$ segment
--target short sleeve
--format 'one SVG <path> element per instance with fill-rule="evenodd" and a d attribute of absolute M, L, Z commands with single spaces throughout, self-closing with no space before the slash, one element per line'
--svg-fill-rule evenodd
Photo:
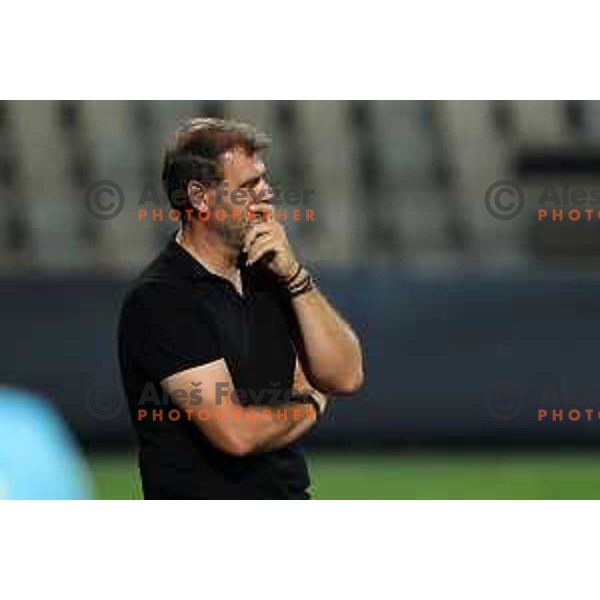
<path fill-rule="evenodd" d="M 126 350 L 132 359 L 152 381 L 160 381 L 164 378 L 187 369 L 212 362 L 223 357 L 214 326 L 208 314 L 189 293 L 167 285 L 149 284 L 136 289 L 127 300 L 123 311 L 121 329 Z"/>

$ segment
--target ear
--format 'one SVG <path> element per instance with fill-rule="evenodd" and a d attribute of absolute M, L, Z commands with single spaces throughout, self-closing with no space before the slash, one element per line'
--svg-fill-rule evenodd
<path fill-rule="evenodd" d="M 187 193 L 191 204 L 195 209 L 200 210 L 202 209 L 202 205 L 206 205 L 206 195 L 208 191 L 207 186 L 199 181 L 195 180 L 189 180 L 187 187 Z"/>

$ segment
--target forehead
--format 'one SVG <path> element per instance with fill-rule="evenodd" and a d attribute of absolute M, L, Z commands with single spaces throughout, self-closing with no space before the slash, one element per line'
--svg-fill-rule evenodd
<path fill-rule="evenodd" d="M 248 154 L 245 149 L 239 147 L 227 151 L 223 155 L 223 162 L 224 174 L 226 179 L 244 177 L 249 175 L 258 174 L 265 169 L 262 158 L 256 153 Z"/>

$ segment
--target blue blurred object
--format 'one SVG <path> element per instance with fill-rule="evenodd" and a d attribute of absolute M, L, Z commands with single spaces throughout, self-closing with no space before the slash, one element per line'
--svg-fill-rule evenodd
<path fill-rule="evenodd" d="M 0 386 L 0 499 L 87 499 L 93 497 L 91 479 L 84 461 L 70 433 L 61 419 L 43 399 L 27 391 Z"/>

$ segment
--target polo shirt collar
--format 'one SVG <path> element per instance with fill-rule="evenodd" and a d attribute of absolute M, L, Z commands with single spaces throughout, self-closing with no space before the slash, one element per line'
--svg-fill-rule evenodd
<path fill-rule="evenodd" d="M 226 281 L 224 278 L 209 271 L 203 264 L 198 261 L 176 241 L 176 234 L 174 234 L 169 241 L 165 251 L 170 261 L 175 272 L 182 277 L 196 281 L 200 281 L 210 279 L 222 281 Z"/>

